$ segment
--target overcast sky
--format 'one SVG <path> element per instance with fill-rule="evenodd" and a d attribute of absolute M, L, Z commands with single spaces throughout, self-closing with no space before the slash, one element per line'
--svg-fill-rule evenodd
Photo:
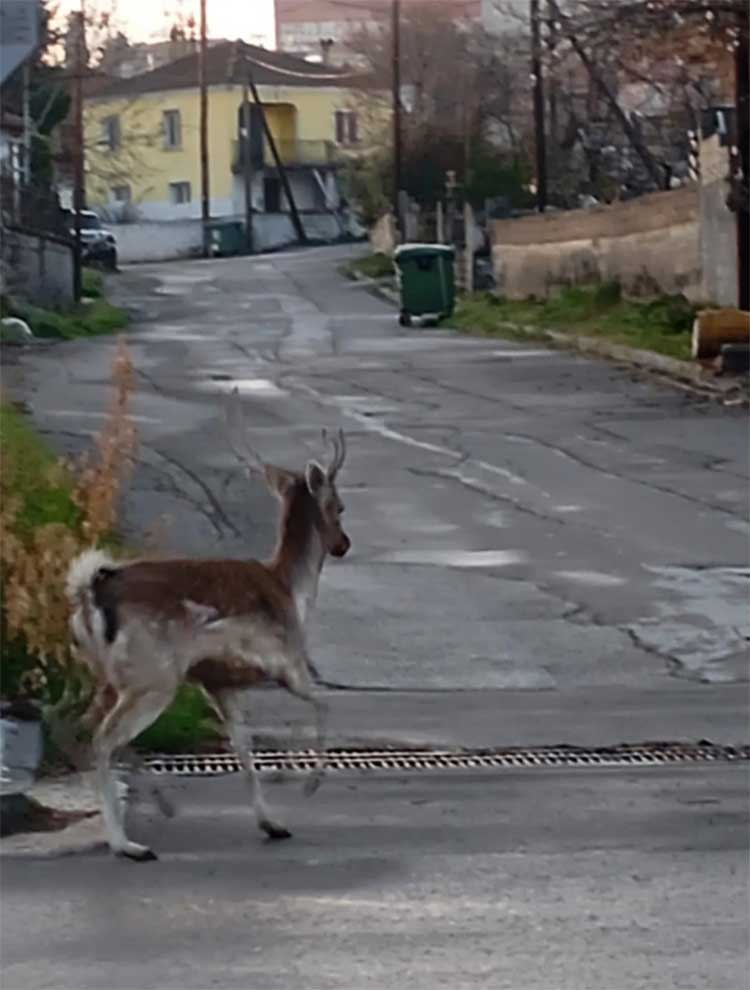
<path fill-rule="evenodd" d="M 157 40 L 166 37 L 177 11 L 182 11 L 186 19 L 192 12 L 198 21 L 198 0 L 84 0 L 87 11 L 109 10 L 113 5 L 116 9 L 117 25 L 133 40 Z M 274 44 L 273 25 L 273 0 L 207 0 L 208 28 L 209 36 L 227 38 L 233 40 L 239 37 L 249 42 L 265 44 L 267 48 Z M 80 7 L 80 0 L 59 0 L 61 14 Z"/>

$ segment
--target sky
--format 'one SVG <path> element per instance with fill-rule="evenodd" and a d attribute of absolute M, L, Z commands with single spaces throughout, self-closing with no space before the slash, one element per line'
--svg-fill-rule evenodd
<path fill-rule="evenodd" d="M 198 21 L 198 0 L 84 0 L 85 9 L 92 12 L 115 9 L 117 27 L 123 30 L 131 40 L 161 40 L 167 37 L 169 28 L 179 11 L 186 19 L 192 12 Z M 239 37 L 246 41 L 271 47 L 274 43 L 273 24 L 273 0 L 207 0 L 208 33 L 210 37 L 219 37 L 233 40 Z M 80 9 L 81 0 L 59 0 L 59 9 L 61 14 Z"/>

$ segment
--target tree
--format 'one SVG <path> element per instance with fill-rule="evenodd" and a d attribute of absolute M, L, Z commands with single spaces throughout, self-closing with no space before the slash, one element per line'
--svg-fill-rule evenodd
<path fill-rule="evenodd" d="M 669 186 L 688 177 L 689 131 L 698 131 L 702 111 L 717 101 L 731 101 L 734 51 L 743 33 L 747 37 L 748 7 L 744 0 L 562 0 L 541 0 L 545 49 L 544 72 L 549 101 L 547 117 L 548 161 L 553 199 L 560 205 L 573 205 L 582 192 L 606 199 Z M 508 19 L 514 9 L 518 26 L 528 33 L 528 27 L 513 0 L 495 0 Z"/>
<path fill-rule="evenodd" d="M 525 84 L 522 73 L 516 72 L 511 50 L 496 47 L 477 26 L 457 23 L 442 9 L 433 9 L 428 19 L 413 11 L 404 11 L 401 24 L 402 188 L 420 203 L 432 204 L 444 196 L 446 171 L 454 171 L 469 195 L 481 205 L 485 196 L 508 194 L 516 201 L 523 193 L 520 182 L 527 143 L 524 131 L 525 121 L 513 115 L 513 95 Z M 353 168 L 355 198 L 366 203 L 365 213 L 379 212 L 387 206 L 392 173 L 391 144 L 392 41 L 390 24 L 359 32 L 347 43 L 369 73 L 370 86 L 355 99 L 356 109 L 367 121 L 366 131 L 380 133 L 380 153 Z"/>

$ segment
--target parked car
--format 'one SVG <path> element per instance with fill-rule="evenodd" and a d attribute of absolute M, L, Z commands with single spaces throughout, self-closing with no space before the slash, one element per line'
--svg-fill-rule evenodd
<path fill-rule="evenodd" d="M 103 227 L 99 218 L 93 211 L 83 210 L 80 214 L 83 263 L 95 267 L 101 267 L 114 272 L 117 268 L 117 244 L 115 235 L 109 230 Z M 70 235 L 75 238 L 74 213 L 68 210 L 68 217 L 70 224 Z"/>

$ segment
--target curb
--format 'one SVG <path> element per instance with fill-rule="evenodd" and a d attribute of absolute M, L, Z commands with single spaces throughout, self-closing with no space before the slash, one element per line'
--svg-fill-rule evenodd
<path fill-rule="evenodd" d="M 722 399 L 737 399 L 738 403 L 748 399 L 748 383 L 734 379 L 723 379 L 699 365 L 650 351 L 638 349 L 592 337 L 573 335 L 552 329 L 531 327 L 504 321 L 497 325 L 513 331 L 547 339 L 553 344 L 594 356 L 602 357 L 668 378 L 675 382 L 689 385 L 696 389 Z"/>
<path fill-rule="evenodd" d="M 382 284 L 380 280 L 362 274 L 353 270 L 348 270 L 346 273 L 347 277 L 356 282 L 365 285 L 378 296 L 398 307 L 400 301 L 398 292 Z"/>
<path fill-rule="evenodd" d="M 615 361 L 669 379 L 673 384 L 687 385 L 703 394 L 723 401 L 728 405 L 747 405 L 750 401 L 749 381 L 719 378 L 699 365 L 655 352 L 638 349 L 587 336 L 579 336 L 552 329 L 534 327 L 508 322 L 498 323 L 498 327 L 546 340 L 556 346 Z M 350 276 L 354 281 L 365 284 L 377 295 L 398 307 L 400 298 L 397 292 L 381 284 L 376 280 L 352 271 Z M 445 328 L 459 335 L 463 332 L 447 326 Z"/>

